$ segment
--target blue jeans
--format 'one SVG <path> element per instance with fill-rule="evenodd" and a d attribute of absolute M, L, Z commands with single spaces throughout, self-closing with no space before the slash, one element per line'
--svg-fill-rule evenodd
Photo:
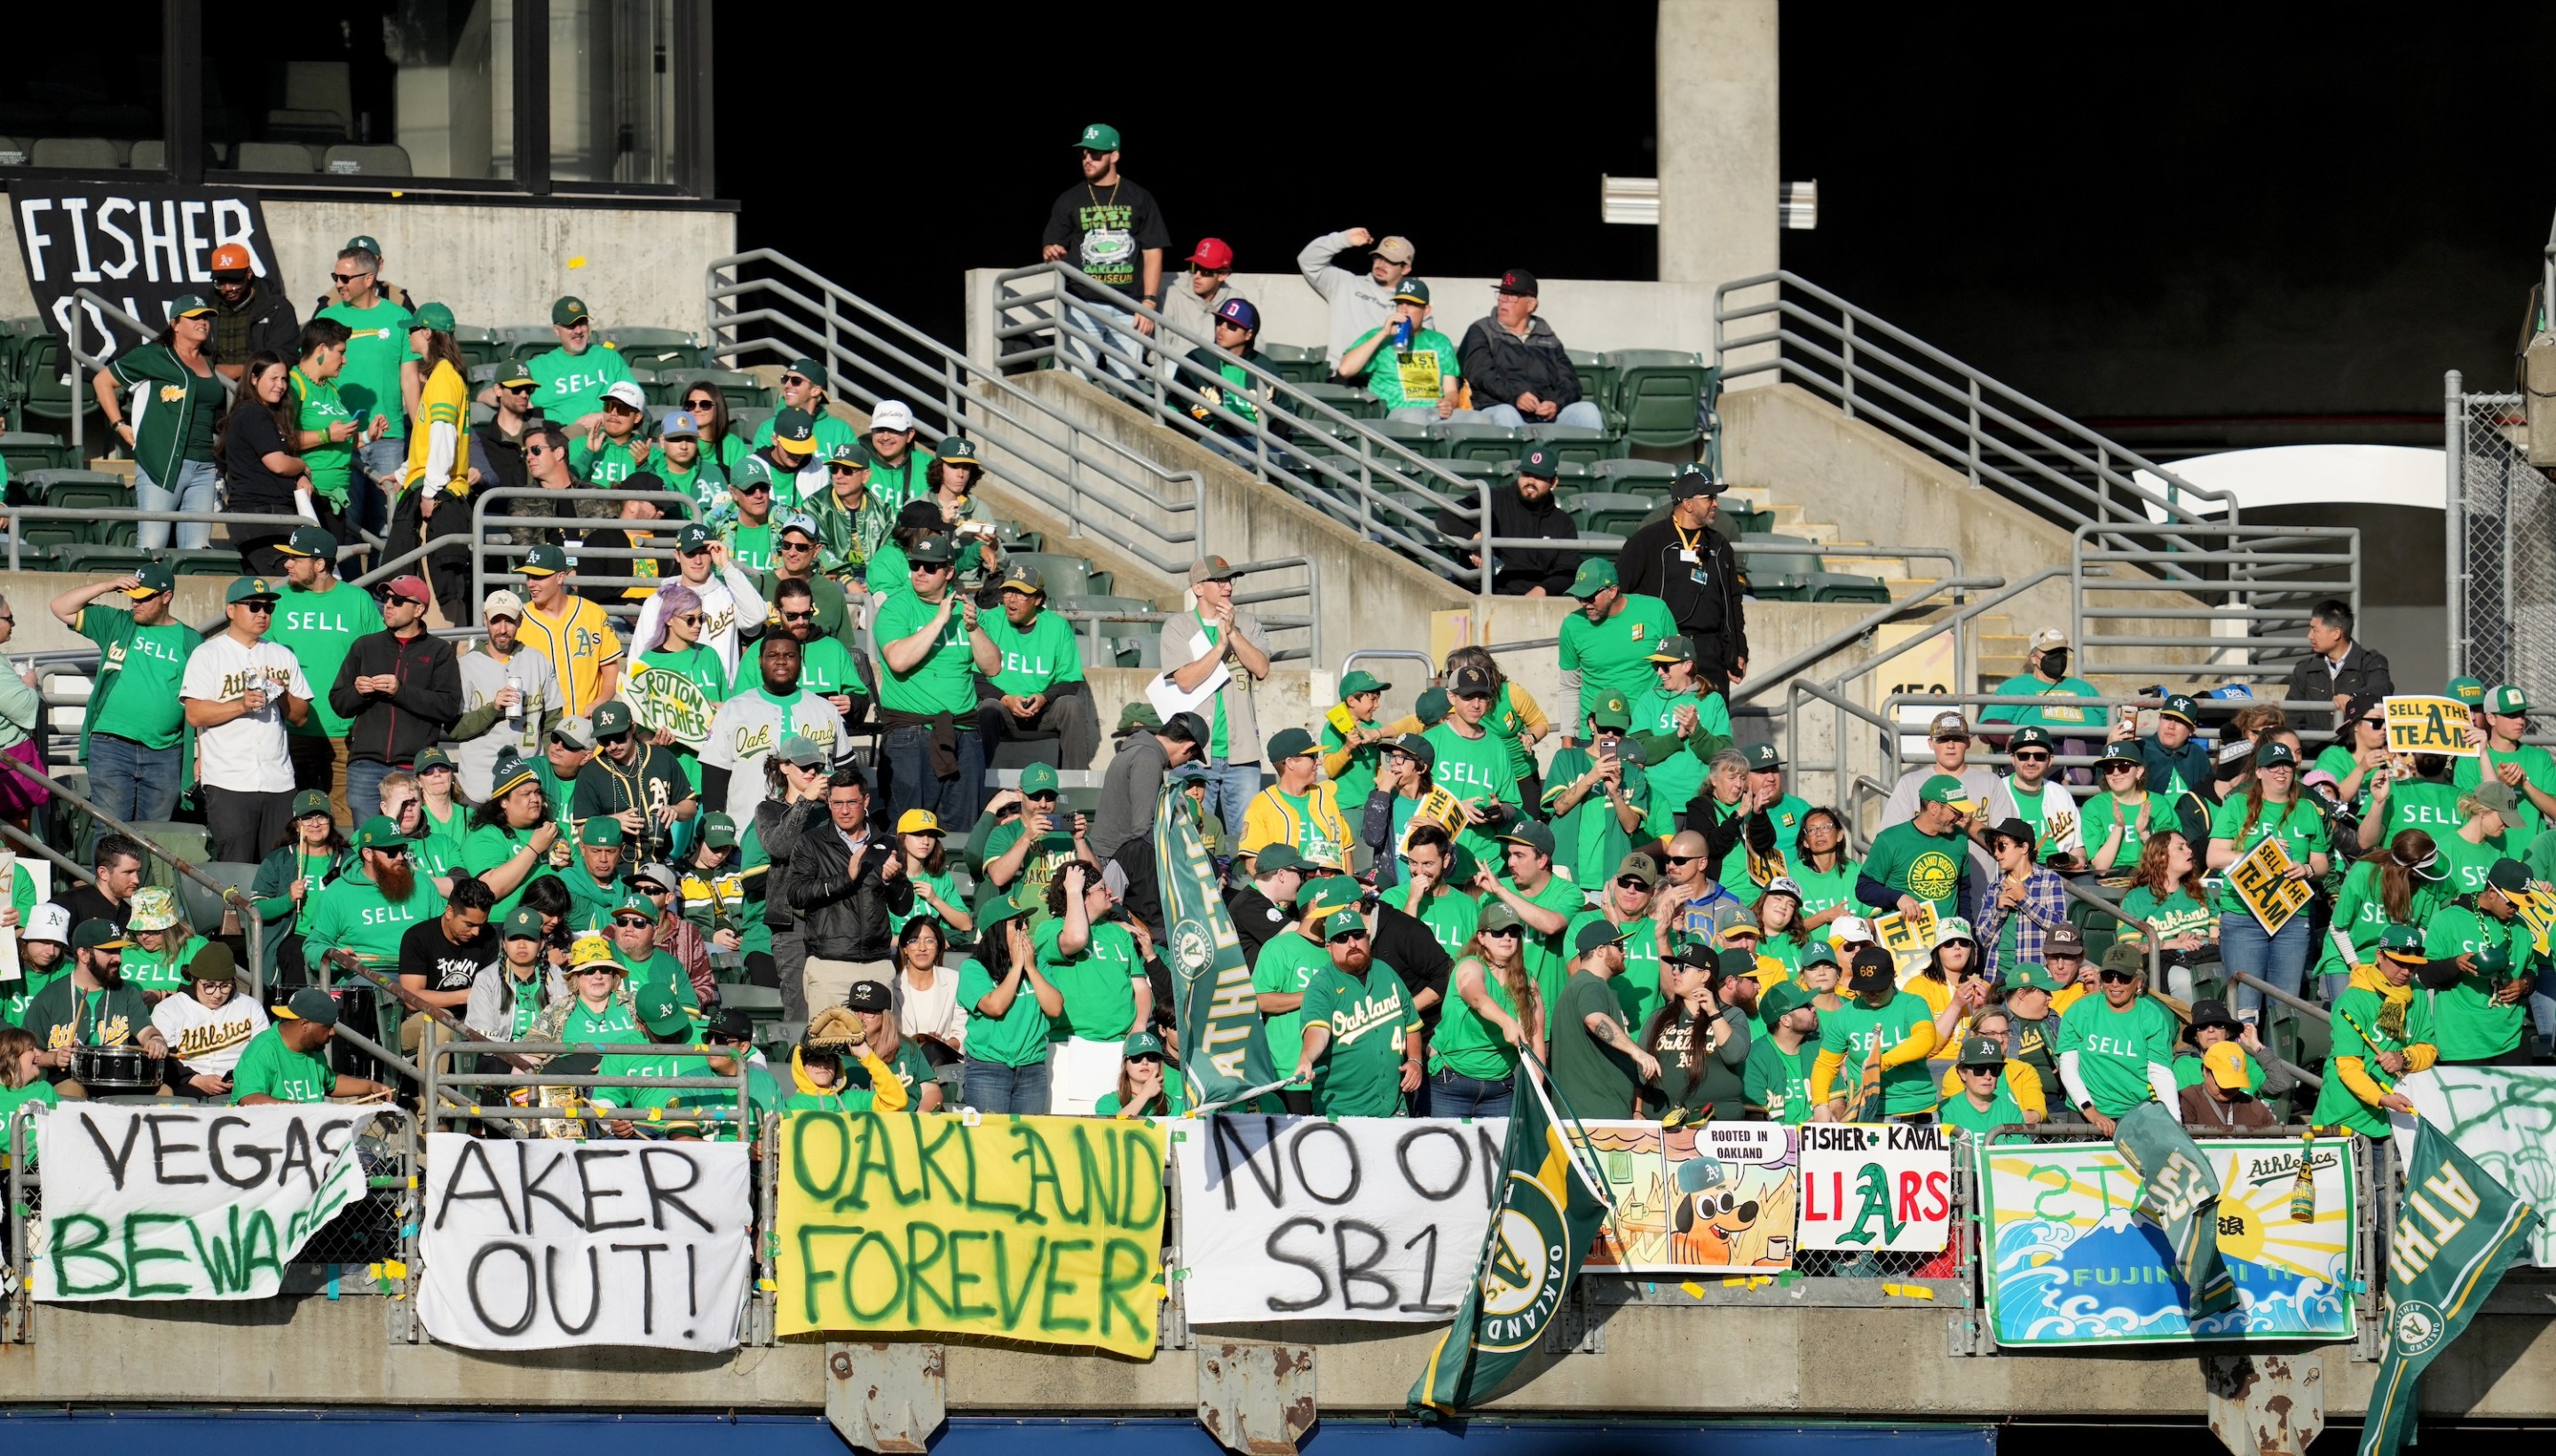
<path fill-rule="evenodd" d="M 1389 411 L 1386 418 L 1394 422 L 1428 424 L 1487 423 L 1482 412 L 1458 409 L 1442 419 L 1435 404 L 1405 405 Z"/>
<path fill-rule="evenodd" d="M 357 826 L 366 819 L 380 812 L 380 788 L 383 780 L 394 770 L 394 766 L 376 761 L 350 759 L 346 771 L 346 796 L 349 812 Z"/>
<path fill-rule="evenodd" d="M 1070 299 L 1066 304 L 1069 315 L 1067 325 L 1059 328 L 1059 338 L 1073 358 L 1087 366 L 1096 364 L 1130 386 L 1140 385 L 1141 377 L 1137 366 L 1117 356 L 1103 354 L 1103 346 L 1143 358 L 1148 340 L 1134 329 L 1135 314 L 1123 308 L 1080 299 Z M 1103 342 L 1095 344 L 1091 336 L 1096 333 Z M 1090 377 L 1089 368 L 1080 371 Z"/>
<path fill-rule="evenodd" d="M 1562 407 L 1551 421 L 1530 421 L 1512 404 L 1491 405 L 1478 412 L 1483 423 L 1520 428 L 1535 425 L 1553 425 L 1600 430 L 1605 426 L 1602 412 L 1593 403 L 1581 401 Z"/>
<path fill-rule="evenodd" d="M 895 824 L 907 809 L 921 808 L 934 812 L 946 824 L 973 824 L 982 798 L 985 752 L 981 733 L 972 730 L 958 732 L 958 774 L 950 779 L 936 778 L 932 767 L 931 728 L 917 725 L 894 729 L 885 736 L 882 749 L 888 791 L 887 824 Z M 960 721 L 973 723 L 971 714 Z"/>
<path fill-rule="evenodd" d="M 1017 1067 L 966 1057 L 963 1068 L 963 1105 L 983 1114 L 1012 1114 L 1045 1115 L 1049 1108 L 1050 1071 L 1046 1061 Z"/>
<path fill-rule="evenodd" d="M 2249 911 L 2224 912 L 2219 929 L 2222 962 L 2232 978 L 2240 973 L 2252 975 L 2293 996 L 2301 992 L 2311 947 L 2309 916 L 2303 912 L 2292 916 L 2277 933 L 2267 934 Z M 2259 1021 L 2263 996 L 2249 985 L 2232 984 L 2230 998 L 2233 1012 L 2242 1021 Z"/>
<path fill-rule="evenodd" d="M 154 750 L 125 739 L 94 732 L 89 736 L 87 764 L 91 797 L 109 816 L 126 822 L 167 820 L 173 815 L 180 793 L 181 748 Z"/>
<path fill-rule="evenodd" d="M 1206 810 L 1218 816 L 1233 840 L 1238 841 L 1242 829 L 1244 812 L 1262 787 L 1261 767 L 1257 762 L 1236 764 L 1223 757 L 1211 760 L 1212 775 L 1206 782 Z"/>
<path fill-rule="evenodd" d="M 212 461 L 182 460 L 173 487 L 165 486 L 137 468 L 136 477 L 136 506 L 141 510 L 212 513 L 221 511 L 218 478 Z M 169 546 L 175 523 L 177 546 L 181 549 L 202 549 L 209 546 L 211 523 L 177 523 L 145 521 L 137 525 L 136 545 L 149 550 Z"/>
<path fill-rule="evenodd" d="M 1514 1088 L 1513 1078 L 1490 1081 L 1476 1079 L 1443 1069 L 1430 1076 L 1425 1084 L 1428 1101 L 1428 1115 L 1432 1117 L 1506 1117 L 1510 1113 Z"/>
<path fill-rule="evenodd" d="M 385 437 L 357 450 L 355 477 L 350 483 L 347 525 L 387 539 L 390 525 L 390 505 L 378 482 L 384 477 L 397 478 L 405 474 L 409 442 L 403 437 Z"/>

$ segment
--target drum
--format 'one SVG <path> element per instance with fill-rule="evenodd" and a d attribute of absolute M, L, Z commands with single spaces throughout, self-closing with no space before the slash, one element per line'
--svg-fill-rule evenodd
<path fill-rule="evenodd" d="M 161 1087 L 163 1059 L 147 1055 L 139 1046 L 125 1045 L 108 1047 L 86 1046 L 73 1049 L 72 1075 L 91 1095 L 145 1093 L 157 1091 Z"/>

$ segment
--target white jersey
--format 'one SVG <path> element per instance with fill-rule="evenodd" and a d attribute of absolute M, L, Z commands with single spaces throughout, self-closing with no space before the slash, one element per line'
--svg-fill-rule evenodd
<path fill-rule="evenodd" d="M 719 767 L 730 773 L 724 809 L 742 833 L 766 796 L 765 762 L 784 737 L 796 734 L 817 743 L 831 760 L 839 756 L 846 729 L 842 719 L 824 697 L 802 688 L 793 698 L 777 700 L 759 686 L 720 704 L 699 761 L 705 767 Z"/>
<path fill-rule="evenodd" d="M 510 658 L 497 658 L 482 641 L 457 657 L 464 714 L 490 706 L 511 675 L 520 682 L 523 699 L 523 727 L 511 732 L 502 711 L 483 733 L 458 743 L 453 754 L 459 792 L 473 803 L 487 798 L 495 766 L 501 752 L 511 747 L 528 760 L 544 751 L 540 725 L 545 715 L 562 704 L 555 669 L 546 655 L 519 646 Z"/>
<path fill-rule="evenodd" d="M 198 1072 L 226 1075 L 233 1070 L 248 1040 L 267 1028 L 269 1020 L 263 1008 L 244 992 L 236 991 L 219 1010 L 206 1009 L 188 992 L 166 996 L 153 1011 L 152 1023 L 165 1038 L 173 1054 Z"/>
<path fill-rule="evenodd" d="M 264 708 L 198 732 L 197 775 L 204 786 L 240 792 L 290 792 L 296 785 L 288 750 L 282 695 L 311 699 L 314 692 L 294 653 L 279 643 L 262 641 L 243 647 L 226 630 L 205 640 L 190 657 L 182 679 L 181 698 L 216 702 L 238 702 L 252 686 L 267 692 Z"/>
<path fill-rule="evenodd" d="M 685 582 L 701 597 L 703 611 L 703 629 L 698 639 L 717 654 L 725 675 L 734 678 L 742 637 L 760 632 L 767 619 L 768 605 L 756 589 L 751 577 L 732 561 L 696 583 Z M 656 641 L 663 614 L 662 589 L 643 604 L 631 638 L 634 659 L 645 654 L 642 646 Z"/>

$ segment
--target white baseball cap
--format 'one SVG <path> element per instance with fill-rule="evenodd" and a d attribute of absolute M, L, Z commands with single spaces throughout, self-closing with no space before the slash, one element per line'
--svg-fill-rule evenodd
<path fill-rule="evenodd" d="M 2029 640 L 2028 652 L 2036 652 L 2056 648 L 2063 648 L 2069 646 L 2069 638 L 2065 631 L 2054 628 L 2047 628 L 2034 633 Z"/>
<path fill-rule="evenodd" d="M 612 383 L 603 393 L 604 399 L 621 404 L 644 416 L 647 406 L 646 396 L 638 384 L 627 380 Z"/>
<path fill-rule="evenodd" d="M 872 412 L 870 425 L 871 430 L 887 430 L 904 431 L 916 428 L 916 422 L 910 407 L 902 401 L 888 400 L 879 402 Z"/>
<path fill-rule="evenodd" d="M 483 602 L 482 621 L 498 616 L 506 616 L 521 621 L 525 612 L 525 605 L 521 597 L 513 591 L 501 589 L 490 592 Z"/>
<path fill-rule="evenodd" d="M 22 938 L 26 939 L 51 941 L 66 945 L 70 944 L 70 921 L 68 909 L 59 904 L 48 902 L 34 908 L 22 932 Z"/>
<path fill-rule="evenodd" d="M 1846 941 L 1874 942 L 1878 939 L 1868 921 L 1861 917 L 1844 914 L 1829 923 L 1830 937 L 1833 943 Z"/>

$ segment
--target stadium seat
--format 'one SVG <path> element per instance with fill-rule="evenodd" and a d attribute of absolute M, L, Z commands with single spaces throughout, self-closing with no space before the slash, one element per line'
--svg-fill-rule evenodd
<path fill-rule="evenodd" d="M 1269 358 L 1273 372 L 1293 385 L 1328 384 L 1330 373 L 1326 348 L 1321 346 L 1302 346 L 1279 343 L 1263 343 L 1259 347 Z"/>
<path fill-rule="evenodd" d="M 128 164 L 130 144 L 120 140 L 98 137 L 47 137 L 36 140 L 32 148 L 30 165 L 41 168 L 97 169 L 124 169 Z"/>
<path fill-rule="evenodd" d="M 1522 431 L 1507 426 L 1483 424 L 1450 422 L 1430 426 L 1434 448 L 1427 453 L 1443 459 L 1514 460 L 1522 457 L 1526 450 Z"/>
<path fill-rule="evenodd" d="M 1541 424 L 1528 425 L 1524 431 L 1529 446 L 1541 444 L 1551 448 L 1562 460 L 1587 466 L 1596 464 L 1607 458 L 1612 451 L 1603 431 L 1580 426 Z"/>
<path fill-rule="evenodd" d="M 1609 458 L 1596 461 L 1589 467 L 1599 488 L 1622 494 L 1648 496 L 1655 500 L 1665 499 L 1678 467 L 1663 461 L 1628 458 Z"/>
<path fill-rule="evenodd" d="M 740 439 L 751 441 L 764 424 L 777 413 L 776 409 L 758 406 L 739 407 L 731 404 L 729 411 L 731 430 Z"/>
<path fill-rule="evenodd" d="M 1656 508 L 1656 501 L 1646 497 L 1586 491 L 1565 499 L 1565 507 L 1587 534 L 1628 537 Z"/>
<path fill-rule="evenodd" d="M 734 370 L 706 368 L 698 372 L 693 382 L 706 383 L 718 388 L 732 415 L 744 408 L 779 409 L 780 401 L 777 391 L 762 385 L 753 376 Z"/>
<path fill-rule="evenodd" d="M 1756 510 L 1744 505 L 1725 504 L 1717 519 L 1717 529 L 1727 539 L 1735 541 L 1747 536 L 1768 534 L 1774 531 L 1776 518 L 1771 510 Z"/>
<path fill-rule="evenodd" d="M 545 323 L 494 326 L 489 331 L 491 336 L 517 353 L 527 357 L 557 347 L 557 335 L 553 325 Z"/>
<path fill-rule="evenodd" d="M 225 909 L 220 896 L 189 877 L 178 875 L 176 887 L 182 910 L 189 924 L 209 937 L 219 936 Z M 245 893 L 253 883 L 260 866 L 246 862 L 195 862 L 198 869 L 216 883 Z"/>
<path fill-rule="evenodd" d="M 1352 386 L 1322 382 L 1301 385 L 1297 392 L 1307 400 L 1320 403 L 1352 420 L 1380 420 L 1384 413 L 1382 402 L 1368 391 Z"/>
<path fill-rule="evenodd" d="M 1024 551 L 1012 554 L 1008 563 L 1034 565 L 1043 573 L 1050 602 L 1057 602 L 1064 598 L 1093 596 L 1090 584 L 1092 569 L 1087 558 L 1058 553 Z"/>
<path fill-rule="evenodd" d="M 341 144 L 327 146 L 321 158 L 320 170 L 330 175 L 351 176 L 412 177 L 415 171 L 411 158 L 404 148 L 394 144 Z"/>
<path fill-rule="evenodd" d="M 33 497 L 46 507 L 69 510 L 132 509 L 135 501 L 133 489 L 120 475 L 81 469 L 47 469 L 30 472 L 24 482 Z"/>
<path fill-rule="evenodd" d="M 1813 600 L 1811 578 L 1820 574 L 1823 562 L 1816 548 L 1798 552 L 1770 551 L 1749 552 L 1740 559 L 1753 596 L 1766 600 L 1807 602 Z M 1750 545 L 1815 547 L 1816 544 L 1804 538 L 1771 534 L 1748 534 L 1737 539 Z"/>
<path fill-rule="evenodd" d="M 164 552 L 162 558 L 177 576 L 201 576 L 236 577 L 241 571 L 241 554 L 235 550 L 208 548 L 204 549 L 171 549 Z"/>
<path fill-rule="evenodd" d="M 1583 399 L 1595 404 L 1609 415 L 1610 423 L 1620 427 L 1620 420 L 1615 416 L 1612 406 L 1620 373 L 1613 361 L 1603 353 L 1566 348 L 1566 354 L 1579 380 Z"/>
<path fill-rule="evenodd" d="M 1805 582 L 1813 602 L 1872 605 L 1886 605 L 1894 599 L 1886 582 L 1878 577 L 1821 571 L 1811 573 Z"/>
<path fill-rule="evenodd" d="M 68 446 L 62 436 L 48 432 L 10 431 L 0 433 L 0 460 L 5 460 L 14 487 L 28 472 L 66 468 L 70 465 Z M 21 496 L 21 500 L 32 500 L 32 496 Z"/>
<path fill-rule="evenodd" d="M 298 142 L 284 141 L 240 142 L 233 161 L 232 170 L 245 173 L 278 174 L 310 174 L 318 171 L 311 148 Z"/>
<path fill-rule="evenodd" d="M 1715 372 L 1702 355 L 1668 350 L 1637 349 L 1616 352 L 1607 356 L 1620 372 L 1615 405 L 1625 419 L 1625 441 L 1633 447 L 1674 450 L 1690 447 L 1702 438 L 1701 415 L 1706 394 Z"/>
<path fill-rule="evenodd" d="M 484 366 L 494 366 L 504 362 L 507 356 L 503 345 L 489 328 L 473 325 L 457 326 L 454 332 L 455 341 L 471 371 L 470 377 L 474 383 L 483 382 L 477 371 Z"/>
<path fill-rule="evenodd" d="M 644 366 L 658 370 L 662 378 L 668 371 L 697 371 L 710 366 L 691 332 L 670 328 L 635 326 L 609 329 L 601 332 L 601 340 L 616 349 L 634 369 Z"/>
<path fill-rule="evenodd" d="M 83 543 L 53 547 L 51 570 L 89 575 L 119 575 L 131 572 L 154 559 L 155 553 L 130 545 L 102 545 Z"/>
<path fill-rule="evenodd" d="M 991 523 L 994 530 L 996 543 L 1006 552 L 1035 552 L 1042 549 L 1043 536 L 1019 521 L 999 520 Z"/>
<path fill-rule="evenodd" d="M 28 165 L 31 143 L 22 138 L 11 136 L 0 136 L 0 166 L 15 167 Z"/>
<path fill-rule="evenodd" d="M 199 864 L 210 858 L 210 831 L 205 824 L 165 820 L 131 820 L 131 827 L 153 845 L 192 864 Z M 175 889 L 181 878 L 161 855 L 146 855 L 144 861 L 145 884 Z M 217 916 L 213 925 L 219 929 Z"/>
<path fill-rule="evenodd" d="M 104 422 L 84 378 L 73 384 L 60 340 L 50 333 L 41 333 L 25 338 L 19 350 L 16 368 L 19 425 L 63 425 L 64 433 L 75 412 L 84 412 L 92 423 L 86 437 L 94 439 L 105 437 Z"/>

